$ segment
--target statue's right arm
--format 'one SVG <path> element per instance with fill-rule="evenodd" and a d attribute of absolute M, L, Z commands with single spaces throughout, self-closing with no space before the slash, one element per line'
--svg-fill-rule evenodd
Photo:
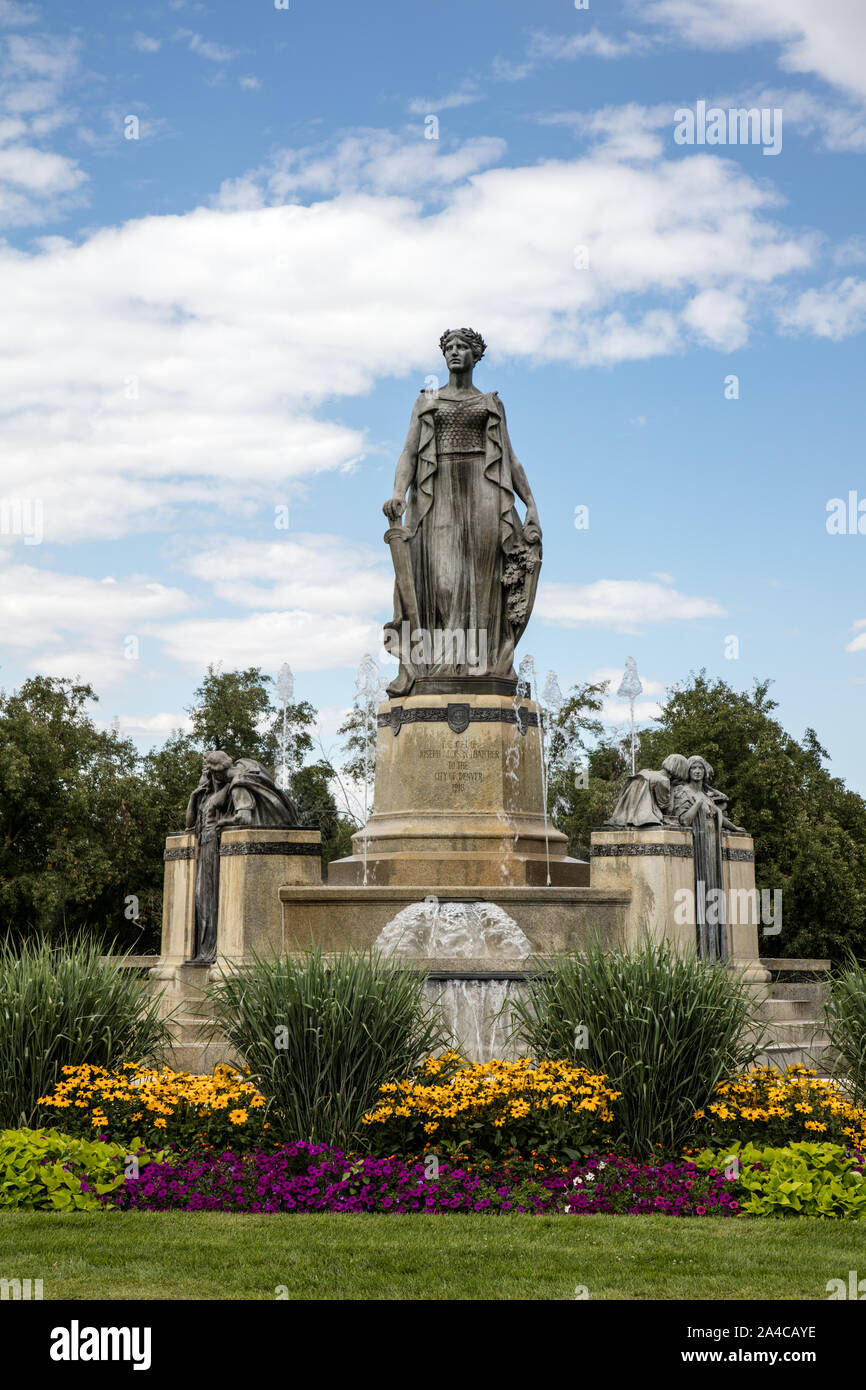
<path fill-rule="evenodd" d="M 406 495 L 416 473 L 421 429 L 417 406 L 413 412 L 406 440 L 396 466 L 393 493 L 392 497 L 385 502 L 383 511 L 390 522 L 395 525 L 399 523 L 405 504 Z"/>

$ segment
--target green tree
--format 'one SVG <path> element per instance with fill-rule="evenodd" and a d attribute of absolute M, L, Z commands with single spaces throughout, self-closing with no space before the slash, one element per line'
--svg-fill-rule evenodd
<path fill-rule="evenodd" d="M 35 677 L 25 681 L 17 692 L 0 695 L 0 922 L 5 931 L 54 933 L 89 926 L 101 931 L 129 926 L 126 897 L 134 894 L 140 841 L 140 784 L 135 746 L 112 730 L 98 729 L 86 708 L 97 698 L 91 686 L 67 678 Z"/>

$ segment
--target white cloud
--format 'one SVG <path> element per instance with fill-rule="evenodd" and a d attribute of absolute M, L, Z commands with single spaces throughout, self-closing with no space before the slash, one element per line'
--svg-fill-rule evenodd
<path fill-rule="evenodd" d="M 37 9 L 29 4 L 17 3 L 17 0 L 0 0 L 0 25 L 12 27 L 27 25 L 35 22 L 38 17 Z"/>
<path fill-rule="evenodd" d="M 472 104 L 484 99 L 485 95 L 474 81 L 467 79 L 460 87 L 437 98 L 414 98 L 407 107 L 411 114 L 425 115 Z"/>
<path fill-rule="evenodd" d="M 646 53 L 653 45 L 647 36 L 628 31 L 623 38 L 612 37 L 593 27 L 586 32 L 567 35 L 536 32 L 531 37 L 528 54 L 530 61 L 571 61 L 586 56 L 604 59 L 617 59 Z"/>
<path fill-rule="evenodd" d="M 536 616 L 552 625 L 570 628 L 585 626 L 602 627 L 617 631 L 635 633 L 643 624 L 679 621 L 694 621 L 723 615 L 726 611 L 717 600 L 685 595 L 667 586 L 643 581 L 602 579 L 586 585 L 541 582 L 535 607 Z"/>
<path fill-rule="evenodd" d="M 677 39 L 703 49 L 737 49 L 752 44 L 771 41 L 779 45 L 779 66 L 788 71 L 813 73 L 833 85 L 860 97 L 866 96 L 866 64 L 862 61 L 866 45 L 866 6 L 859 0 L 779 0 L 726 0 L 720 4 L 704 0 L 643 0 L 636 8 L 643 19 L 662 25 Z"/>
<path fill-rule="evenodd" d="M 50 675 L 78 674 L 100 686 L 129 678 L 132 671 L 149 674 L 159 649 L 152 643 L 149 653 L 145 632 L 156 619 L 189 612 L 194 602 L 181 591 L 136 575 L 122 580 L 102 580 L 59 573 L 29 564 L 15 564 L 7 551 L 0 553 L 0 628 L 5 646 L 26 662 L 29 668 Z M 124 654 L 135 649 L 124 645 L 129 637 L 139 638 L 139 655 L 134 657 Z"/>
<path fill-rule="evenodd" d="M 611 699 L 604 699 L 602 703 L 600 716 L 603 721 L 614 725 L 630 724 L 631 710 L 629 703 L 623 700 Z M 636 701 L 634 711 L 635 722 L 636 726 L 648 723 L 660 716 L 662 707 L 659 702 L 651 701 Z"/>
<path fill-rule="evenodd" d="M 438 334 L 450 320 L 478 322 L 497 356 L 577 364 L 610 363 L 675 352 L 692 339 L 723 347 L 742 340 L 748 316 L 778 279 L 809 266 L 816 238 L 787 232 L 769 217 L 778 198 L 731 162 L 704 153 L 635 169 L 599 156 L 478 172 L 479 141 L 434 157 L 423 178 L 437 180 L 437 211 L 403 197 L 355 190 L 358 174 L 342 145 L 311 169 L 290 152 L 266 174 L 248 176 L 245 196 L 273 199 L 312 177 L 333 190 L 319 203 L 195 210 L 182 216 L 149 217 L 92 233 L 80 246 L 51 238 L 33 255 L 0 246 L 1 336 L 6 401 L 0 498 L 26 490 L 43 501 L 47 539 L 66 542 L 176 524 L 178 508 L 191 507 L 198 530 L 224 512 L 261 517 L 265 528 L 302 478 L 350 465 L 365 449 L 361 432 L 314 416 L 325 401 L 368 391 L 380 378 L 436 370 Z M 401 170 L 423 164 L 431 143 L 420 139 L 397 147 L 388 138 L 367 149 L 367 177 L 379 187 L 397 186 Z M 574 269 L 577 244 L 589 247 L 590 269 Z"/>
<path fill-rule="evenodd" d="M 42 149 L 35 143 L 72 118 L 63 105 L 63 91 L 79 67 L 79 41 L 40 34 L 13 34 L 0 41 L 0 223 L 8 227 L 40 224 L 82 203 L 87 176 L 72 158 Z"/>
<path fill-rule="evenodd" d="M 703 291 L 696 295 L 685 308 L 683 318 L 694 330 L 699 340 L 722 351 L 732 351 L 743 346 L 748 339 L 747 307 L 741 295 L 717 289 Z"/>
<path fill-rule="evenodd" d="M 378 650 L 382 640 L 381 625 L 351 614 L 330 616 L 288 609 L 283 611 L 252 612 L 238 618 L 193 619 L 151 629 L 160 639 L 169 658 L 199 671 L 210 662 L 223 662 L 227 668 L 258 665 L 272 670 L 279 662 L 281 653 L 291 652 L 294 671 L 322 670 L 345 666 L 356 666 L 365 652 Z"/>
<path fill-rule="evenodd" d="M 301 195 L 340 195 L 363 190 L 375 195 L 410 195 L 422 191 L 445 190 L 499 161 L 507 150 L 503 139 L 479 136 L 448 149 L 443 142 L 403 136 L 388 131 L 363 129 L 342 136 L 336 144 L 281 151 L 269 164 L 223 184 L 216 205 L 231 208 L 279 203 Z"/>
<path fill-rule="evenodd" d="M 836 264 L 841 265 L 859 264 L 866 261 L 866 236 L 856 234 L 847 238 L 837 246 L 833 254 L 833 258 Z"/>
<path fill-rule="evenodd" d="M 175 41 L 183 41 L 187 42 L 189 50 L 215 63 L 227 63 L 237 56 L 240 50 L 230 48 L 203 38 L 199 33 L 186 29 L 180 29 L 172 36 Z"/>
<path fill-rule="evenodd" d="M 248 75 L 239 77 L 239 86 L 245 90 L 259 90 L 262 86 L 262 81 L 258 76 L 252 75 Z"/>
<path fill-rule="evenodd" d="M 856 621 L 852 625 L 852 630 L 860 634 L 845 645 L 845 651 L 849 653 L 866 650 L 866 619 Z"/>
<path fill-rule="evenodd" d="M 781 311 L 780 318 L 783 327 L 792 332 L 810 332 L 818 336 L 840 341 L 866 328 L 866 281 L 855 277 L 848 278 L 803 292 L 792 305 Z"/>
<path fill-rule="evenodd" d="M 616 106 L 610 106 L 589 111 L 566 111 L 538 117 L 539 124 L 567 126 L 577 138 L 584 140 L 592 146 L 594 152 L 618 161 L 656 160 L 663 154 L 666 142 L 670 147 L 673 125 L 674 105 L 667 103 L 651 107 L 634 102 Z"/>
<path fill-rule="evenodd" d="M 185 564 L 190 573 L 210 584 L 217 599 L 244 607 L 292 608 L 307 613 L 332 616 L 373 614 L 388 607 L 394 589 L 387 548 L 358 543 L 338 535 L 295 533 L 271 542 L 236 540 L 216 541 L 189 557 Z"/>
<path fill-rule="evenodd" d="M 138 30 L 133 36 L 132 45 L 137 51 L 144 53 L 155 53 L 159 51 L 161 47 L 161 40 L 147 35 Z"/>
<path fill-rule="evenodd" d="M 192 732 L 192 720 L 185 714 L 166 712 L 160 712 L 152 715 L 130 714 L 122 714 L 110 721 L 95 721 L 103 728 L 116 727 L 121 737 L 163 742 L 177 730 L 187 733 Z"/>

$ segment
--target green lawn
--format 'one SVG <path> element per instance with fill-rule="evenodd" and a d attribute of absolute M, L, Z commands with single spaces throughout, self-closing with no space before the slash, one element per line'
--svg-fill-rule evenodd
<path fill-rule="evenodd" d="M 826 1283 L 866 1264 L 865 1223 L 798 1218 L 784 1221 L 591 1216 L 547 1217 L 468 1215 L 269 1215 L 205 1213 L 127 1213 L 59 1215 L 25 1212 L 0 1214 L 0 1277 L 43 1278 L 45 1299 L 274 1299 L 277 1286 L 286 1285 L 290 1299 L 440 1299 L 445 1300 L 574 1299 L 576 1286 L 585 1286 L 591 1299 L 827 1299 Z"/>

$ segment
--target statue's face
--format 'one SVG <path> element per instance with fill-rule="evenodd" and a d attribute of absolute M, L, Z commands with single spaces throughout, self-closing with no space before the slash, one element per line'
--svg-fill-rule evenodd
<path fill-rule="evenodd" d="M 212 761 L 206 758 L 204 761 L 204 771 L 212 776 L 214 780 L 218 785 L 222 785 L 227 781 L 228 773 L 228 768 L 220 762 Z"/>
<path fill-rule="evenodd" d="M 449 371 L 463 371 L 470 370 L 474 364 L 474 359 L 472 351 L 467 341 L 457 334 L 447 340 L 443 355 Z"/>
<path fill-rule="evenodd" d="M 693 782 L 702 783 L 704 779 L 704 769 L 701 764 L 695 763 L 689 767 L 689 780 Z"/>

